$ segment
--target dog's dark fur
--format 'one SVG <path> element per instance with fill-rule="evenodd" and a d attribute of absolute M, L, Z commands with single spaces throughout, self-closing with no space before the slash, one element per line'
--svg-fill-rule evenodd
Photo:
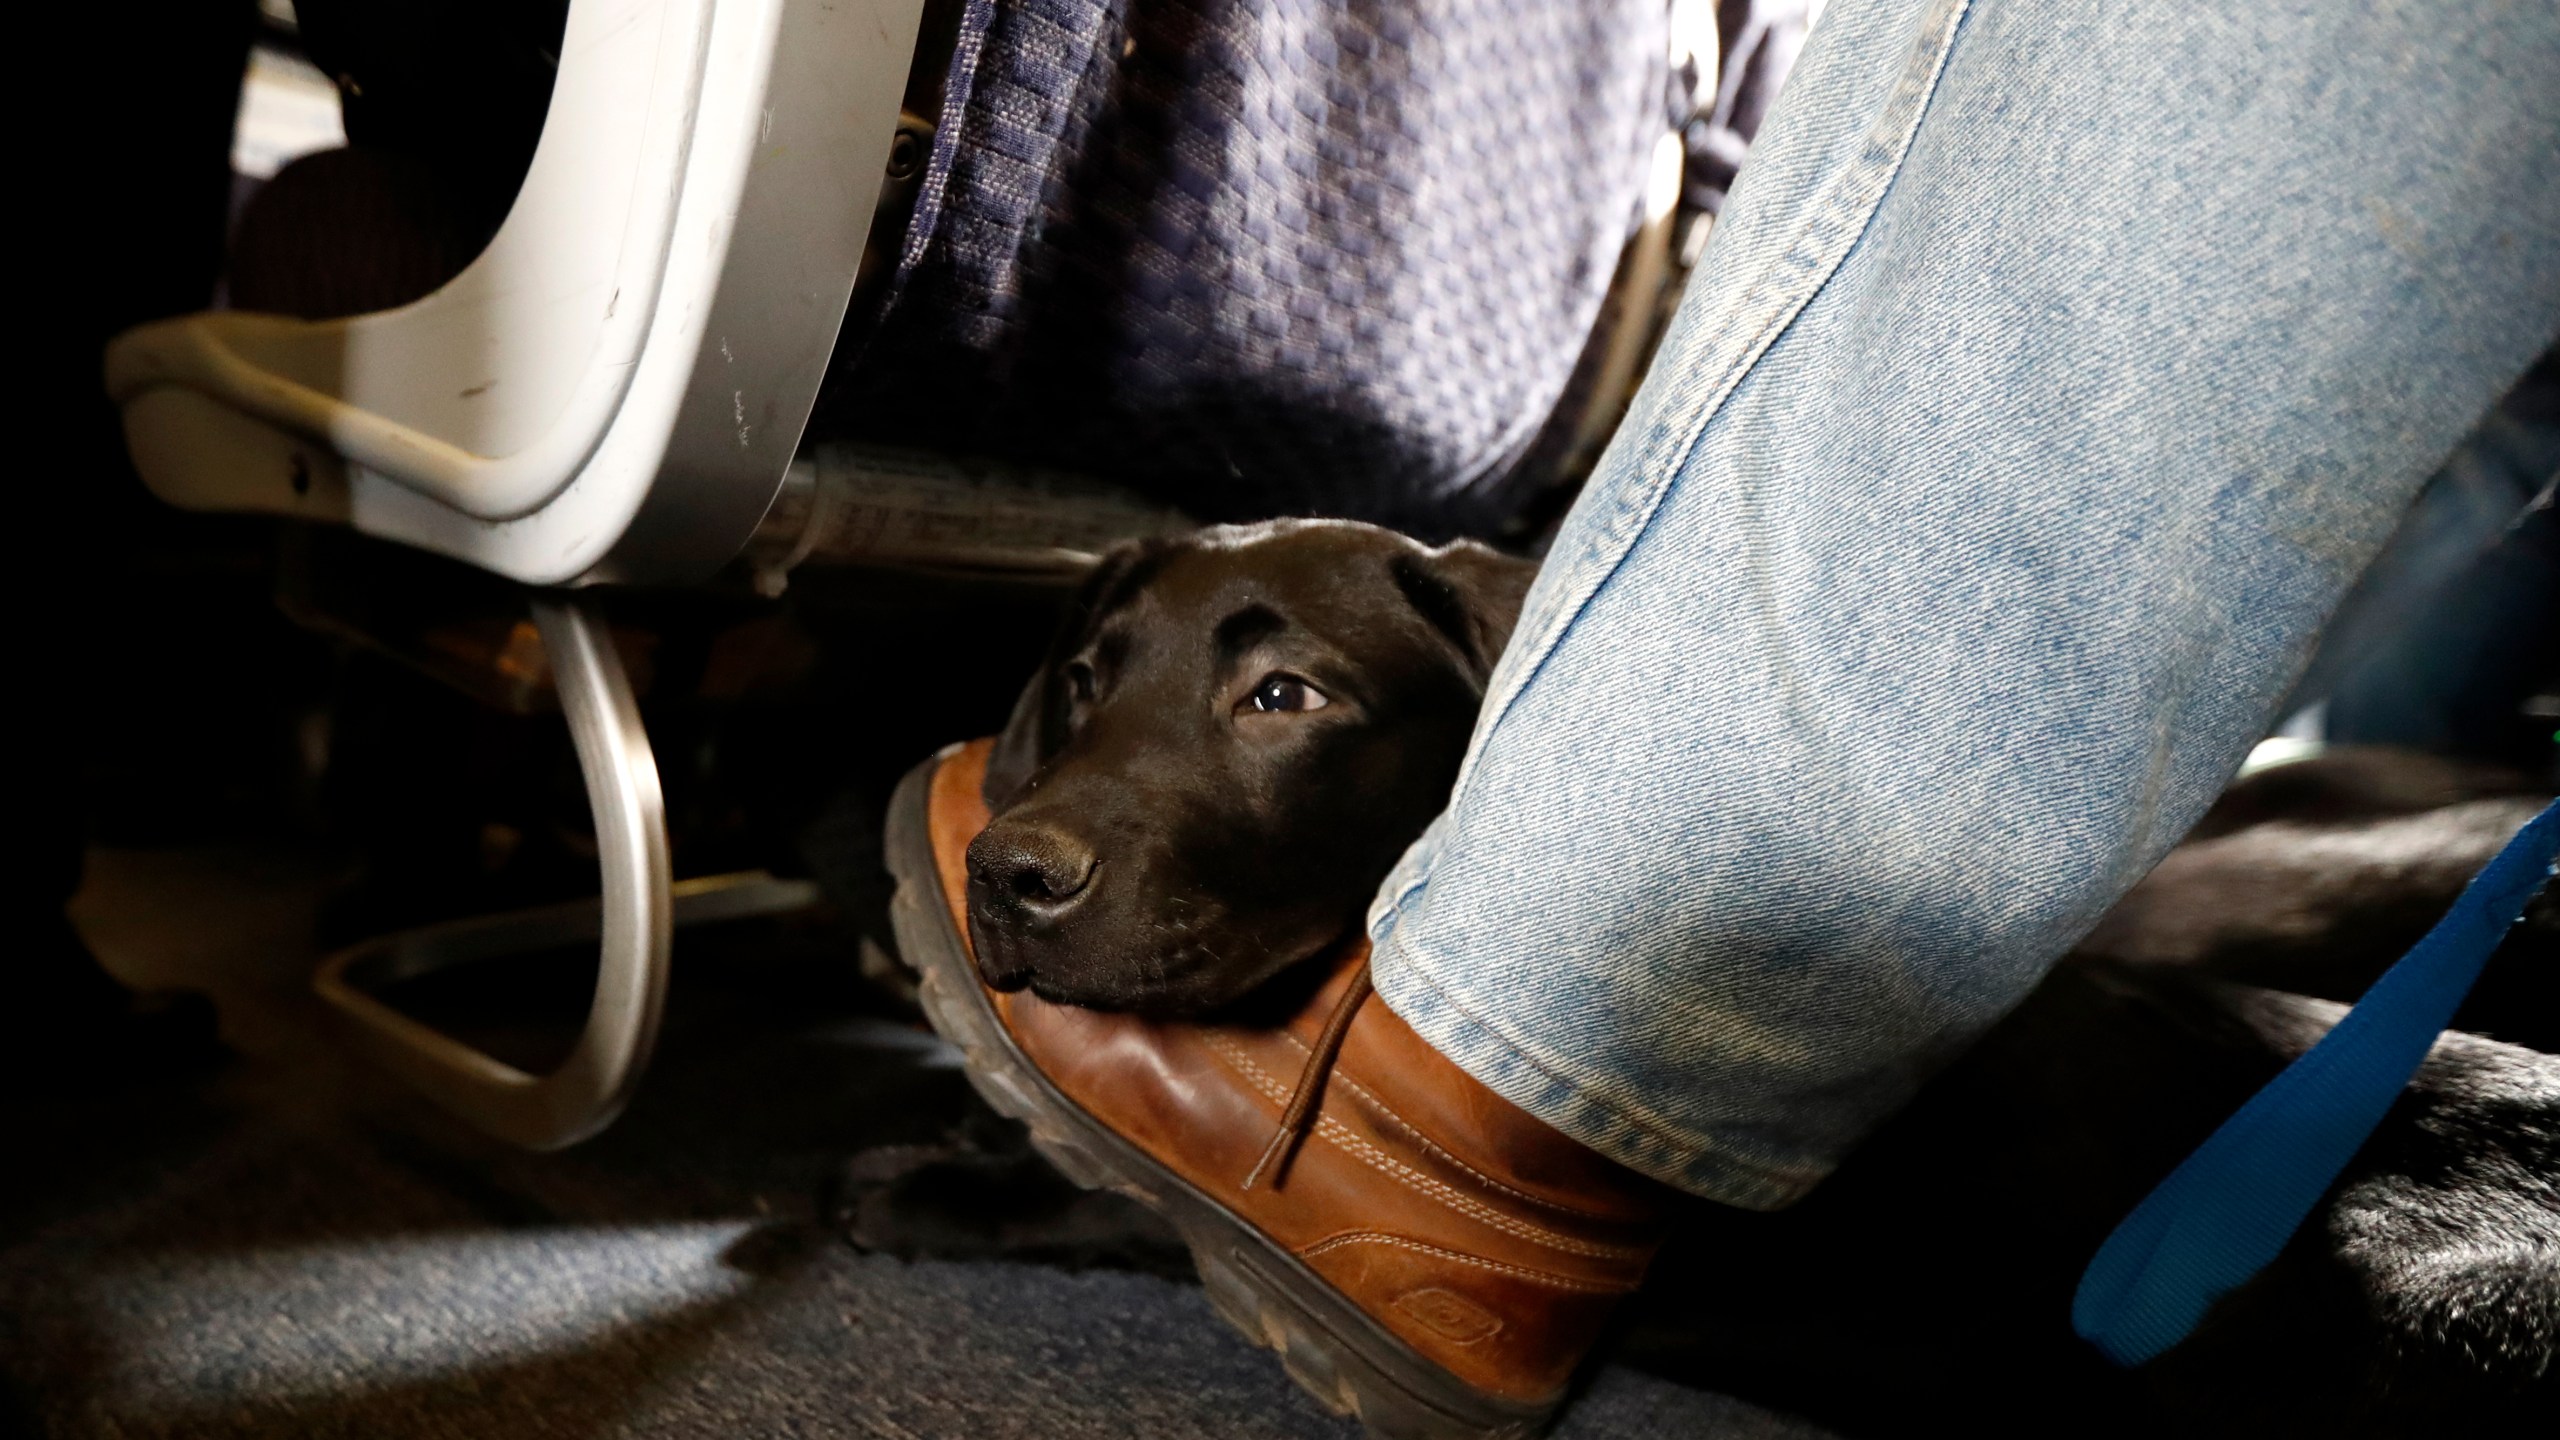
<path fill-rule="evenodd" d="M 1280 522 L 1121 549 L 1085 584 L 1047 660 L 1025 690 L 991 757 L 984 790 L 997 818 L 969 849 L 971 934 L 988 983 L 1098 1008 L 1193 1014 L 1234 999 L 1339 939 L 1396 857 L 1445 803 L 1493 662 L 1505 643 L 1533 567 L 1470 542 L 1432 551 L 1382 529 L 1340 522 Z M 1255 689 L 1274 676 L 1308 684 L 1329 703 L 1300 713 L 1254 710 Z"/>
<path fill-rule="evenodd" d="M 2458 1024 L 2512 1042 L 2448 1035 L 2343 1181 L 2274 1267 L 2222 1302 L 2192 1339 L 2136 1375 L 2115 1373 L 2068 1333 L 2069 1290 L 2096 1243 L 2139 1197 L 2411 943 L 2539 799 L 2513 777 L 2371 751 L 2283 767 L 2234 786 L 2193 834 L 2029 999 L 1799 1206 L 1764 1216 L 1699 1205 L 1655 1271 L 1619 1357 L 1874 1435 L 1946 1428 L 2023 1433 L 2485 1434 L 2560 1410 L 2560 1060 L 2528 1048 L 2560 1040 L 2560 914 L 2550 894 L 2510 939 Z M 1381 875 L 1444 800 L 1489 670 L 1515 617 L 1530 567 L 1473 546 L 1433 551 L 1366 527 L 1293 524 L 1123 550 L 1089 584 L 1002 739 L 986 787 L 998 820 L 972 850 L 972 929 L 990 982 L 1108 1007 L 1191 1013 L 1235 999 L 1344 934 Z M 975 1131 L 945 1156 L 914 1154 L 849 1188 L 853 1229 L 890 1248 L 972 1249 L 945 1229 L 919 1244 L 899 1207 L 957 1174 L 1008 1221 L 977 1247 L 1164 1265 L 1167 1243 L 1133 1220 L 1127 1243 L 1096 1242 L 1092 1209 L 1021 1178 L 1017 1155 Z M 1271 673 L 1312 681 L 1334 704 L 1273 714 L 1242 707 Z M 1044 1247 L 1036 1215 L 1054 1203 L 1072 1243 Z"/>

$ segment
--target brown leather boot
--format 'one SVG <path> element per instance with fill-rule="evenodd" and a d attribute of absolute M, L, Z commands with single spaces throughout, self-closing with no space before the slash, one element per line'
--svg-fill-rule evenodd
<path fill-rule="evenodd" d="M 1658 1242 L 1666 1192 L 1531 1117 L 1455 1067 L 1368 993 L 1365 943 L 1352 948 L 1303 1010 L 1275 1028 L 1143 1021 L 990 990 L 981 983 L 967 941 L 965 847 L 989 819 L 979 791 L 988 745 L 954 747 L 908 776 L 890 810 L 889 861 L 900 882 L 894 915 L 905 956 L 922 971 L 922 1000 L 936 1028 L 963 1050 L 977 1087 L 1078 1184 L 1127 1192 L 1169 1218 L 1184 1234 L 1215 1307 L 1250 1339 L 1278 1350 L 1288 1371 L 1321 1402 L 1399 1440 L 1531 1435 L 1546 1422 L 1613 1307 L 1638 1284 Z"/>

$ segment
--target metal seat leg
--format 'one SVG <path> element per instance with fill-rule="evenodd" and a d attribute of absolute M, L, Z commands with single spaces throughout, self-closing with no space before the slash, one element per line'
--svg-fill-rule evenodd
<path fill-rule="evenodd" d="M 360 1041 L 372 1055 L 450 1113 L 499 1139 L 536 1150 L 564 1147 L 601 1131 L 622 1110 L 646 1065 L 659 1027 L 675 925 L 786 912 L 814 903 L 817 887 L 752 871 L 673 884 L 659 775 L 630 685 L 593 601 L 573 596 L 544 595 L 532 607 L 584 775 L 593 814 L 602 884 L 600 899 L 453 922 L 369 940 L 327 957 L 313 980 L 318 996 L 355 1024 Z M 366 989 L 468 961 L 533 952 L 586 940 L 599 943 L 599 974 L 585 1027 L 568 1059 L 547 1075 L 531 1075 L 387 1007 Z"/>

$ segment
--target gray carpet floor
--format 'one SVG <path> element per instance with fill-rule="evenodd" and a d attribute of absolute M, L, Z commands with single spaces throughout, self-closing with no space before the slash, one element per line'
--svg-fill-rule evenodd
<path fill-rule="evenodd" d="M 1326 1414 L 1216 1317 L 1195 1285 L 1132 1271 L 862 1254 L 817 1219 L 821 1179 L 840 1156 L 946 1104 L 960 1078 L 939 1042 L 891 1019 L 790 1019 L 794 1007 L 742 1002 L 754 982 L 688 988 L 683 972 L 658 1064 L 627 1117 L 599 1139 L 552 1156 L 514 1155 L 461 1135 L 327 1041 L 285 970 L 224 998 L 226 1032 L 251 1051 L 204 1073 L 15 1101 L 12 1179 L 0 1197 L 0 1369 L 16 1424 L 63 1437 L 602 1437 L 874 1436 L 913 1440 L 1004 1440 L 1008 1437 L 1347 1437 L 1357 1428 Z M 1623 1367 L 1603 1366 L 1563 1420 L 1559 1436 L 1756 1440 L 1823 1435 L 1807 1424 Z"/>

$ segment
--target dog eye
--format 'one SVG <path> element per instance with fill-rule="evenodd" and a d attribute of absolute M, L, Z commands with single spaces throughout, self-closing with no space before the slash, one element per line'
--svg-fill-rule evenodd
<path fill-rule="evenodd" d="M 1323 708 L 1331 703 L 1328 697 L 1304 680 L 1292 675 L 1275 673 L 1264 678 L 1248 697 L 1247 703 L 1257 712 L 1305 712 Z"/>
<path fill-rule="evenodd" d="M 1096 674 L 1090 665 L 1082 661 L 1073 661 L 1064 667 L 1063 677 L 1071 700 L 1077 703 L 1090 702 L 1094 697 L 1096 685 Z"/>

